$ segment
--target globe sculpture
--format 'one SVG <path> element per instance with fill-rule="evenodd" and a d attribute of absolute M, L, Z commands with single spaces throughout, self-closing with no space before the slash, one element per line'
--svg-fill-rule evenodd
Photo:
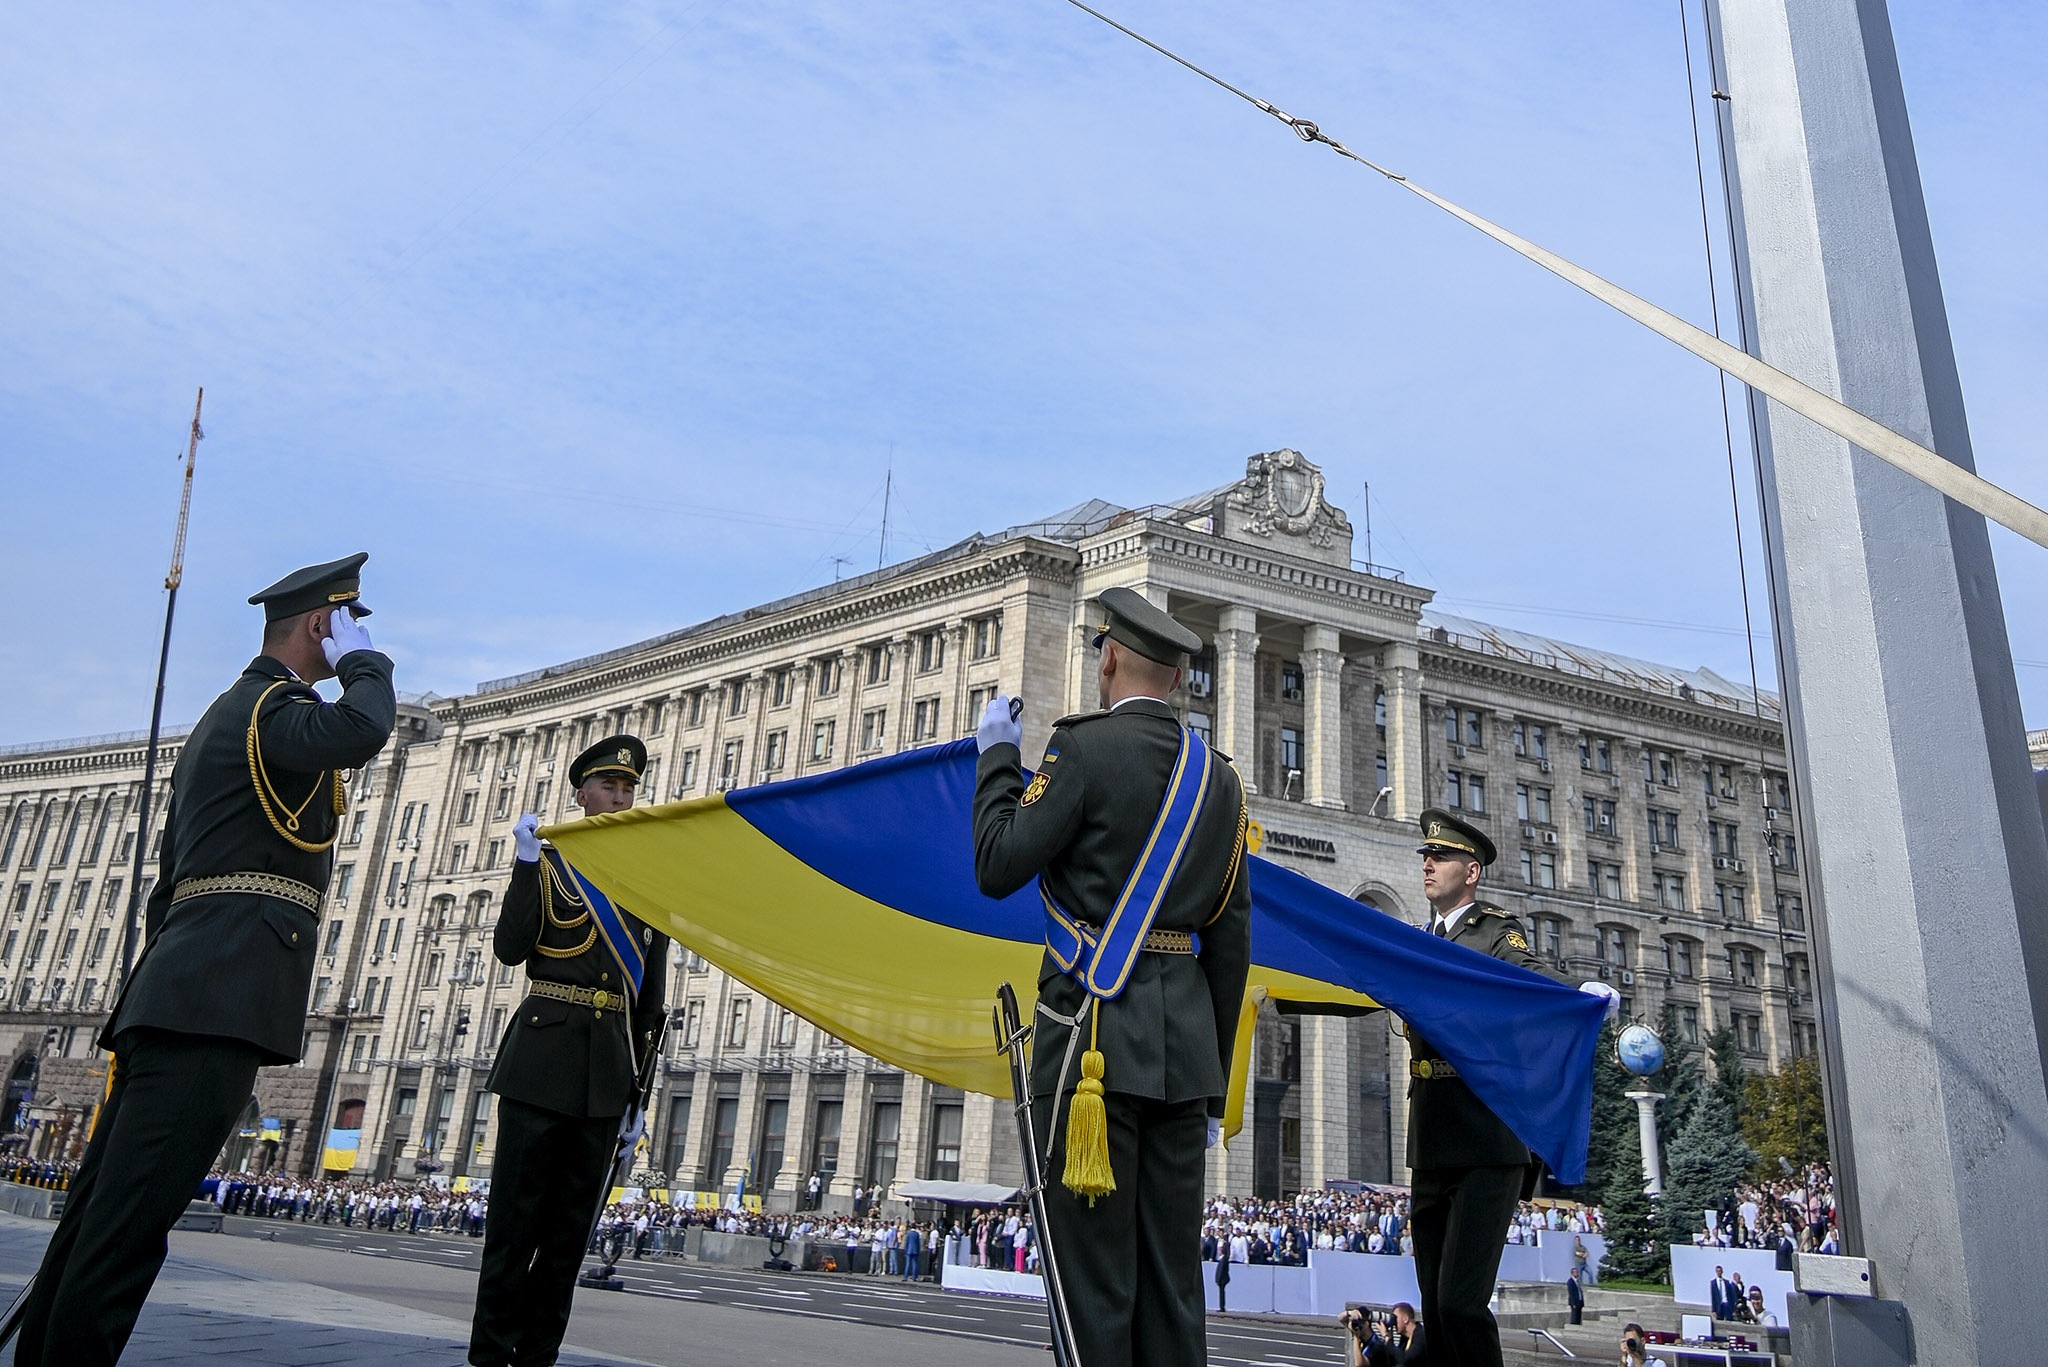
<path fill-rule="evenodd" d="M 1653 1029 L 1641 1024 L 1632 1024 L 1621 1032 L 1617 1041 L 1617 1052 L 1620 1063 L 1630 1074 L 1647 1077 L 1659 1071 L 1665 1063 L 1665 1048 L 1661 1039 Z"/>

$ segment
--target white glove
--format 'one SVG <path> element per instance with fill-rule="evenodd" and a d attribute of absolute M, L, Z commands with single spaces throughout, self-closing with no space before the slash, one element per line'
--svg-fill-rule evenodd
<path fill-rule="evenodd" d="M 1220 1142 L 1222 1123 L 1220 1119 L 1211 1117 L 1207 1121 L 1207 1129 L 1205 1143 L 1205 1148 L 1213 1148 Z"/>
<path fill-rule="evenodd" d="M 1612 1020 L 1618 1013 L 1620 1005 L 1620 994 L 1613 986 L 1603 981 L 1594 980 L 1583 983 L 1579 990 L 1584 993 L 1604 999 L 1605 1005 L 1605 1019 Z"/>
<path fill-rule="evenodd" d="M 539 819 L 537 814 L 529 813 L 520 815 L 513 827 L 516 857 L 519 862 L 537 862 L 541 856 L 541 842 L 537 834 Z"/>
<path fill-rule="evenodd" d="M 645 1122 L 645 1113 L 642 1107 L 636 1104 L 628 1109 L 623 1118 L 619 1131 L 619 1140 L 621 1148 L 628 1148 L 637 1144 L 644 1130 Z"/>
<path fill-rule="evenodd" d="M 367 650 L 372 648 L 370 633 L 347 607 L 337 607 L 332 611 L 329 621 L 329 634 L 321 640 L 322 651 L 330 667 L 335 667 L 343 656 L 357 650 Z"/>
<path fill-rule="evenodd" d="M 1013 717 L 1013 701 L 1008 695 L 999 694 L 988 703 L 977 730 L 977 748 L 979 753 L 984 753 L 994 745 L 1005 743 L 1021 747 L 1022 731 L 1020 722 Z"/>

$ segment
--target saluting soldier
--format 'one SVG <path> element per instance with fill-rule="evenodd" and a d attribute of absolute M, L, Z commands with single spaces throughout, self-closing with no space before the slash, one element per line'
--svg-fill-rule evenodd
<path fill-rule="evenodd" d="M 1537 1171 L 1529 1148 L 1482 1102 L 1446 1059 L 1411 1026 L 1406 1031 L 1411 1049 L 1407 1162 L 1412 1171 L 1411 1221 L 1423 1319 L 1429 1336 L 1431 1362 L 1458 1367 L 1498 1367 L 1502 1360 L 1497 1324 L 1488 1308 L 1512 1215 Z M 1424 893 L 1432 909 L 1430 934 L 1557 979 L 1531 951 L 1521 919 L 1476 896 L 1482 870 L 1496 860 L 1496 849 L 1485 832 L 1443 810 L 1431 809 L 1421 815 Z M 1619 996 L 1609 984 L 1586 982 L 1581 990 L 1606 998 L 1612 1015 Z"/>
<path fill-rule="evenodd" d="M 145 912 L 146 944 L 97 1043 L 112 1052 L 110 1087 L 24 1311 L 16 1363 L 101 1364 L 117 1361 L 167 1252 L 166 1240 L 249 1101 L 258 1067 L 298 1061 L 318 936 L 318 915 L 345 806 L 343 771 L 363 766 L 382 749 L 396 721 L 391 660 L 372 649 L 358 586 L 366 552 L 299 570 L 247 600 L 265 609 L 262 651 L 209 707 L 185 743 L 172 776 L 159 869 Z M 324 703 L 310 685 L 338 675 L 344 687 L 338 702 Z"/>
<path fill-rule="evenodd" d="M 543 1367 L 556 1361 L 569 1318 L 575 1279 L 618 1145 L 637 1141 L 645 1120 L 639 1112 L 638 1073 L 646 1051 L 654 1047 L 666 1008 L 668 938 L 615 905 L 537 834 L 539 816 L 525 813 L 515 824 L 516 861 L 493 936 L 498 960 L 526 968 L 529 991 L 505 1031 L 486 1087 L 499 1097 L 497 1146 L 468 1362 Z M 567 772 L 579 808 L 592 816 L 630 809 L 646 762 L 646 746 L 636 737 L 620 735 L 600 741 L 578 756 Z"/>
<path fill-rule="evenodd" d="M 1099 596 L 1099 711 L 1060 719 L 1029 785 L 1019 770 L 1021 733 L 1007 697 L 997 697 L 981 721 L 974 818 L 977 880 L 984 894 L 1002 898 L 1036 878 L 1047 910 L 1047 950 L 1039 975 L 1031 1064 L 1033 1119 L 1047 1163 L 1047 1237 L 1058 1260 L 1080 1359 L 1088 1367 L 1207 1362 L 1200 1260 L 1204 1149 L 1218 1140 L 1249 959 L 1250 906 L 1243 788 L 1230 762 L 1181 724 L 1167 700 L 1200 638 L 1131 589 L 1113 588 Z"/>

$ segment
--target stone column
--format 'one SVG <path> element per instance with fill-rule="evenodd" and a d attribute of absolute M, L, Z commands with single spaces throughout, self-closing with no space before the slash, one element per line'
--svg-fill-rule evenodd
<path fill-rule="evenodd" d="M 1256 794 L 1257 757 L 1254 709 L 1255 691 L 1255 656 L 1259 641 L 1255 610 L 1228 604 L 1221 609 L 1215 643 L 1217 704 L 1215 735 L 1217 748 L 1233 758 L 1247 794 Z"/>
<path fill-rule="evenodd" d="M 1625 1093 L 1628 1099 L 1635 1101 L 1639 1111 L 1639 1141 L 1647 1194 L 1661 1197 L 1663 1190 L 1661 1160 L 1655 1111 L 1656 1102 L 1664 1099 L 1663 1095 L 1645 1090 Z"/>
<path fill-rule="evenodd" d="M 1380 809 L 1384 815 L 1403 821 L 1416 820 L 1428 804 L 1422 757 L 1421 673 L 1418 647 L 1411 642 L 1388 642 L 1382 649 L 1379 675 L 1386 706 L 1386 751 L 1388 763 L 1388 784 L 1394 791 Z"/>
<path fill-rule="evenodd" d="M 1339 651 L 1339 634 L 1334 627 L 1312 624 L 1305 627 L 1302 657 L 1305 697 L 1304 800 L 1311 806 L 1344 809 L 1344 732 L 1341 710 L 1341 674 L 1343 659 Z"/>

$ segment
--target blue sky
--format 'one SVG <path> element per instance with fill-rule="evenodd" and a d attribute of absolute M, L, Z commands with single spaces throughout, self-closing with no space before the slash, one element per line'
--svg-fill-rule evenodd
<path fill-rule="evenodd" d="M 1748 671 L 1714 372 L 1437 213 L 1055 0 L 291 7 L 10 5 L 0 23 L 0 432 L 10 508 L 0 549 L 0 744 L 146 725 L 184 430 L 196 384 L 207 385 L 206 430 L 166 716 L 192 720 L 257 643 L 246 595 L 293 565 L 367 548 L 372 627 L 407 689 L 448 692 L 803 589 L 876 562 L 883 477 L 893 460 L 891 559 L 1095 497 L 1142 504 L 1226 481 L 1252 452 L 1293 445 L 1321 464 L 1357 524 L 1371 482 L 1375 558 L 1438 590 L 1444 609 L 1743 679 Z M 1676 3 L 1226 5 L 1116 0 L 1117 16 L 1431 187 L 1703 323 L 1708 309 Z M 1981 472 L 2042 504 L 2048 316 L 2037 244 L 2048 206 L 2042 7 L 1912 0 L 1892 10 Z M 2016 656 L 2048 662 L 2048 557 L 1993 529 Z M 2031 724 L 2048 726 L 2048 664 L 2018 670 Z"/>

